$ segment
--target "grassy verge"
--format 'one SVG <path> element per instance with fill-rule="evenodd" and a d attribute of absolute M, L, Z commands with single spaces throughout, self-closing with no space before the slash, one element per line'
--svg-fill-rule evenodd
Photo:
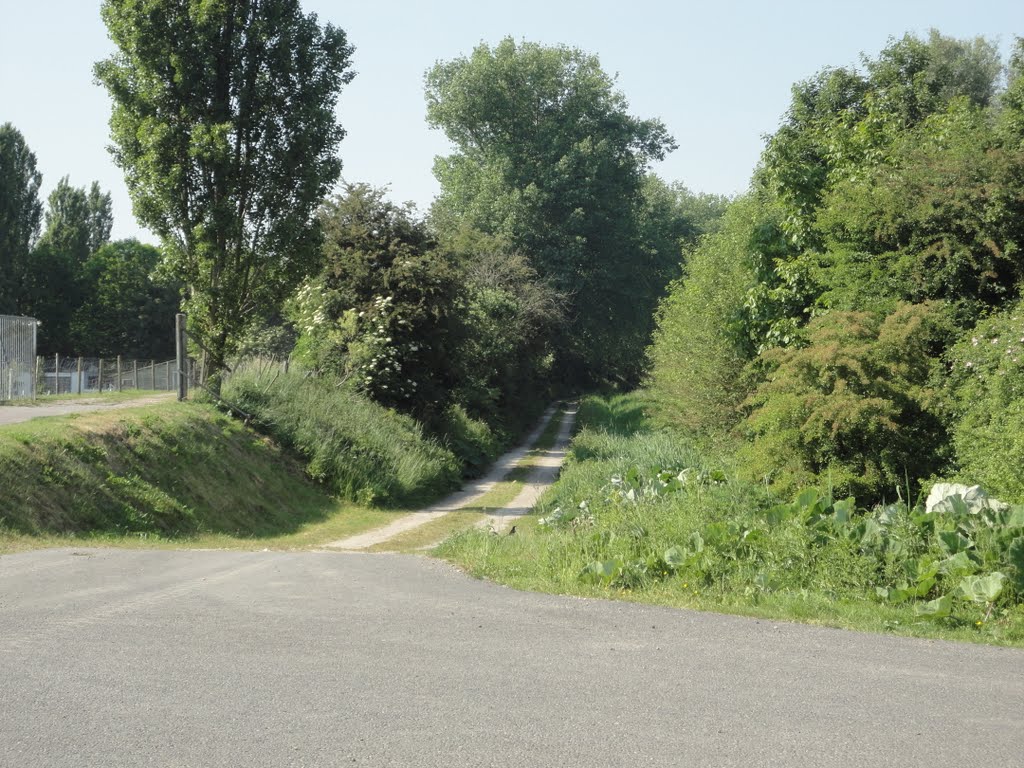
<path fill-rule="evenodd" d="M 274 444 L 206 405 L 169 403 L 140 408 L 39 419 L 0 428 L 0 553 L 58 545 L 181 546 L 253 548 L 292 548 L 312 546 L 385 524 L 407 510 L 372 509 L 332 498 L 305 476 L 302 466 Z"/>
<path fill-rule="evenodd" d="M 791 504 L 781 504 L 761 487 L 735 480 L 728 463 L 711 455 L 686 436 L 652 428 L 642 395 L 584 399 L 578 415 L 582 428 L 574 440 L 559 482 L 543 497 L 536 517 L 524 519 L 516 537 L 492 536 L 475 529 L 455 534 L 434 551 L 472 573 L 521 589 L 628 600 L 905 635 L 1024 646 L 1024 609 L 1009 588 L 990 604 L 956 591 L 970 568 L 979 568 L 989 556 L 979 533 L 969 554 L 963 551 L 953 556 L 939 546 L 969 546 L 942 535 L 939 515 L 922 524 L 917 511 L 893 505 L 883 510 L 858 510 L 813 491 Z M 918 528 L 932 525 L 926 536 Z"/>

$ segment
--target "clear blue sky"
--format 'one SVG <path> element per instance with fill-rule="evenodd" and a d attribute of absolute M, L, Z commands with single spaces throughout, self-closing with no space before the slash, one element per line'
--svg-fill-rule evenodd
<path fill-rule="evenodd" d="M 760 153 L 763 134 L 773 132 L 788 104 L 790 85 L 827 65 L 855 65 L 861 52 L 874 56 L 890 38 L 909 31 L 924 34 L 932 27 L 959 38 L 981 35 L 998 40 L 1005 55 L 1016 35 L 1024 35 L 1023 0 L 865 0 L 850 2 L 786 0 L 661 0 L 521 0 L 499 3 L 462 0 L 366 0 L 360 3 L 304 0 L 303 8 L 345 29 L 354 45 L 356 78 L 339 99 L 339 120 L 349 133 L 340 148 L 347 180 L 391 185 L 392 198 L 426 207 L 439 189 L 430 171 L 434 156 L 448 151 L 443 135 L 425 126 L 422 75 L 436 61 L 469 53 L 481 40 L 492 44 L 507 36 L 548 44 L 564 43 L 598 54 L 606 71 L 615 74 L 636 115 L 663 119 L 681 147 L 654 170 L 668 181 L 681 181 L 695 191 L 731 194 L 744 190 Z M 112 50 L 99 16 L 99 0 L 0 0 L 0 123 L 10 121 L 25 135 L 43 174 L 44 195 L 65 174 L 79 187 L 96 180 L 114 194 L 114 236 L 154 239 L 136 225 L 122 177 L 107 155 L 109 104 L 105 91 L 92 83 L 92 64 Z"/>

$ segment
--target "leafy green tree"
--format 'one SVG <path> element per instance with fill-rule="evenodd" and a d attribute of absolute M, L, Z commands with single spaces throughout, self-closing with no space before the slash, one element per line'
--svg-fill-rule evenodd
<path fill-rule="evenodd" d="M 37 339 L 37 353 L 43 355 L 58 353 L 65 355 L 80 352 L 74 346 L 71 336 L 71 320 L 82 299 L 80 265 L 74 262 L 65 251 L 60 250 L 48 242 L 41 241 L 33 249 L 29 257 L 29 262 L 23 272 L 19 289 L 19 312 L 35 317 L 41 322 Z"/>
<path fill-rule="evenodd" d="M 184 284 L 192 334 L 202 346 L 211 390 L 219 391 L 219 377 L 242 332 L 255 316 L 277 305 L 318 262 L 320 237 L 314 213 L 342 169 L 335 150 L 345 133 L 335 120 L 334 109 L 340 88 L 355 75 L 349 68 L 352 50 L 343 31 L 331 25 L 320 26 L 315 15 L 302 13 L 298 0 L 229 0 L 185 3 L 180 0 L 104 0 L 101 13 L 118 52 L 95 66 L 96 77 L 109 91 L 114 104 L 111 122 L 114 161 L 124 170 L 137 219 L 160 236 L 172 272 Z"/>
<path fill-rule="evenodd" d="M 98 183 L 93 181 L 88 193 L 87 201 L 89 241 L 88 245 L 90 254 L 96 253 L 101 247 L 109 242 L 113 224 L 112 200 L 110 192 L 102 193 Z"/>
<path fill-rule="evenodd" d="M 73 187 L 67 177 L 63 177 L 48 197 L 48 204 L 44 219 L 45 227 L 40 241 L 46 243 L 67 256 L 72 262 L 80 264 L 109 241 L 113 222 L 111 193 L 103 193 L 95 180 L 89 189 Z"/>
<path fill-rule="evenodd" d="M 13 314 L 19 312 L 19 289 L 21 274 L 39 230 L 42 213 L 39 191 L 42 178 L 36 167 L 36 157 L 29 149 L 21 133 L 9 122 L 0 126 L 0 314 Z"/>
<path fill-rule="evenodd" d="M 108 240 L 112 224 L 111 195 L 101 193 L 98 183 L 94 182 L 89 190 L 72 186 L 64 176 L 48 196 L 43 234 L 23 264 L 20 286 L 20 303 L 22 311 L 40 319 L 39 350 L 44 353 L 79 354 L 95 354 L 89 346 L 79 347 L 72 329 L 72 320 L 86 298 L 90 289 L 84 277 L 84 266 L 94 251 Z"/>
<path fill-rule="evenodd" d="M 462 288 L 450 256 L 439 249 L 413 208 L 388 202 L 384 191 L 365 184 L 346 184 L 345 192 L 324 204 L 319 218 L 324 232 L 323 269 L 300 288 L 290 303 L 290 318 L 300 333 L 297 350 L 301 360 L 316 371 L 333 374 L 381 403 L 429 420 L 444 411 L 450 401 L 458 378 L 459 357 L 454 354 L 451 328 L 460 305 Z"/>
<path fill-rule="evenodd" d="M 867 167 L 858 174 L 837 182 L 827 196 L 814 224 L 825 246 L 814 258 L 823 295 L 817 300 L 822 306 L 846 309 L 863 308 L 870 304 L 889 311 L 897 301 L 921 302 L 930 299 L 946 299 L 957 305 L 967 327 L 988 309 L 1016 295 L 1024 273 L 1020 250 L 1024 245 L 1024 198 L 1019 194 L 1024 177 L 1024 151 L 1003 147 L 989 113 L 960 99 L 950 104 L 946 111 L 931 115 L 891 145 L 886 163 Z"/>
<path fill-rule="evenodd" d="M 1007 86 L 1000 98 L 1000 130 L 1009 148 L 1024 149 L 1024 38 L 1017 36 L 1007 70 Z"/>
<path fill-rule="evenodd" d="M 552 342 L 566 322 L 566 299 L 546 281 L 541 279 L 525 255 L 511 250 L 507 243 L 474 231 L 462 232 L 452 246 L 456 253 L 465 290 L 464 305 L 457 316 L 455 354 L 458 360 L 459 378 L 455 398 L 472 416 L 512 431 L 524 426 L 535 415 L 533 406 L 545 399 L 551 388 L 553 353 Z"/>
<path fill-rule="evenodd" d="M 434 165 L 443 190 L 432 211 L 434 223 L 443 234 L 468 227 L 505 240 L 513 250 L 525 254 L 543 279 L 569 298 L 573 332 L 559 343 L 561 373 L 580 380 L 601 376 L 636 380 L 658 292 L 650 292 L 649 254 L 642 249 L 636 219 L 645 171 L 650 162 L 676 147 L 661 121 L 639 119 L 629 115 L 627 102 L 595 58 L 576 49 L 515 42 L 509 37 L 494 47 L 480 45 L 468 56 L 437 64 L 427 75 L 428 122 L 444 130 L 457 150 Z"/>
<path fill-rule="evenodd" d="M 174 319 L 180 300 L 179 286 L 160 273 L 161 254 L 157 248 L 129 239 L 106 244 L 91 255 L 83 266 L 81 282 L 85 299 L 71 320 L 71 331 L 75 348 L 99 356 L 121 355 L 141 359 L 166 359 L 174 355 Z"/>

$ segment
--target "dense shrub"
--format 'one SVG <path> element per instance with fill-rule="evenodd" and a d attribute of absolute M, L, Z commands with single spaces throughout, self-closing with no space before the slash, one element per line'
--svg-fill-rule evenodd
<path fill-rule="evenodd" d="M 323 269 L 304 284 L 293 297 L 286 312 L 300 333 L 295 356 L 308 368 L 331 375 L 379 403 L 428 420 L 436 418 L 447 408 L 457 379 L 451 329 L 462 301 L 461 281 L 449 255 L 438 247 L 412 207 L 395 205 L 384 198 L 385 191 L 360 184 L 347 186 L 344 194 L 324 204 L 319 217 L 324 231 Z"/>
<path fill-rule="evenodd" d="M 953 437 L 961 476 L 973 483 L 980 483 L 997 496 L 1013 501 L 1024 502 L 1024 343 L 1024 307 L 1017 303 L 976 325 L 950 352 L 950 387 L 953 397 Z"/>
<path fill-rule="evenodd" d="M 743 302 L 754 283 L 754 272 L 750 262 L 751 244 L 760 215 L 757 201 L 747 199 L 733 203 L 725 215 L 721 231 L 706 237 L 687 259 L 685 276 L 671 285 L 668 295 L 659 308 L 657 327 L 649 354 L 652 364 L 650 379 L 651 391 L 665 416 L 678 425 L 703 432 L 725 431 L 737 421 L 736 407 L 746 393 L 740 376 L 753 351 L 747 339 Z"/>
<path fill-rule="evenodd" d="M 909 482 L 928 476 L 941 466 L 944 431 L 936 411 L 937 396 L 931 385 L 934 354 L 947 330 L 942 305 L 930 303 L 919 305 L 901 305 L 886 318 L 863 312 L 834 312 L 815 318 L 806 328 L 806 346 L 772 349 L 761 355 L 760 364 L 768 367 L 767 377 L 745 403 L 748 414 L 743 425 L 752 441 L 741 450 L 747 476 L 767 481 L 785 496 L 804 485 L 827 482 L 840 494 L 853 494 L 867 501 L 894 496 Z"/>

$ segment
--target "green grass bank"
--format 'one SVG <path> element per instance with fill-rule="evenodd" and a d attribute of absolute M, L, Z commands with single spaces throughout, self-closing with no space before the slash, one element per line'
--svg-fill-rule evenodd
<path fill-rule="evenodd" d="M 337 503 L 305 477 L 301 466 L 277 446 L 208 405 L 168 403 L 141 408 L 44 418 L 0 428 L 0 527 L 7 536 L 122 536 L 166 538 L 187 538 L 210 533 L 237 537 L 266 537 L 292 533 L 305 524 L 322 520 L 337 511 Z"/>
<path fill-rule="evenodd" d="M 417 422 L 322 380 L 253 369 L 236 375 L 224 389 L 225 401 L 249 414 L 248 425 L 209 404 L 167 402 L 140 407 L 37 419 L 0 428 L 0 551 L 67 544 L 302 548 L 327 543 L 379 526 L 458 487 L 464 474 L 491 460 L 502 446 L 490 430 L 457 410 L 450 413 L 451 440 L 427 436 Z"/>
<path fill-rule="evenodd" d="M 542 498 L 537 514 L 519 526 L 517 537 L 494 537 L 473 529 L 451 537 L 434 551 L 473 574 L 523 589 L 630 600 L 873 631 L 1020 646 L 1024 644 L 1024 607 L 1020 603 L 1023 572 L 1024 508 L 977 512 L 951 508 L 926 515 L 921 508 L 899 504 L 860 510 L 853 500 L 837 500 L 816 489 L 807 489 L 794 500 L 774 498 L 760 485 L 737 480 L 732 462 L 681 433 L 655 427 L 650 414 L 654 406 L 640 394 L 584 398 L 579 415 L 580 427 L 559 482 Z"/>

